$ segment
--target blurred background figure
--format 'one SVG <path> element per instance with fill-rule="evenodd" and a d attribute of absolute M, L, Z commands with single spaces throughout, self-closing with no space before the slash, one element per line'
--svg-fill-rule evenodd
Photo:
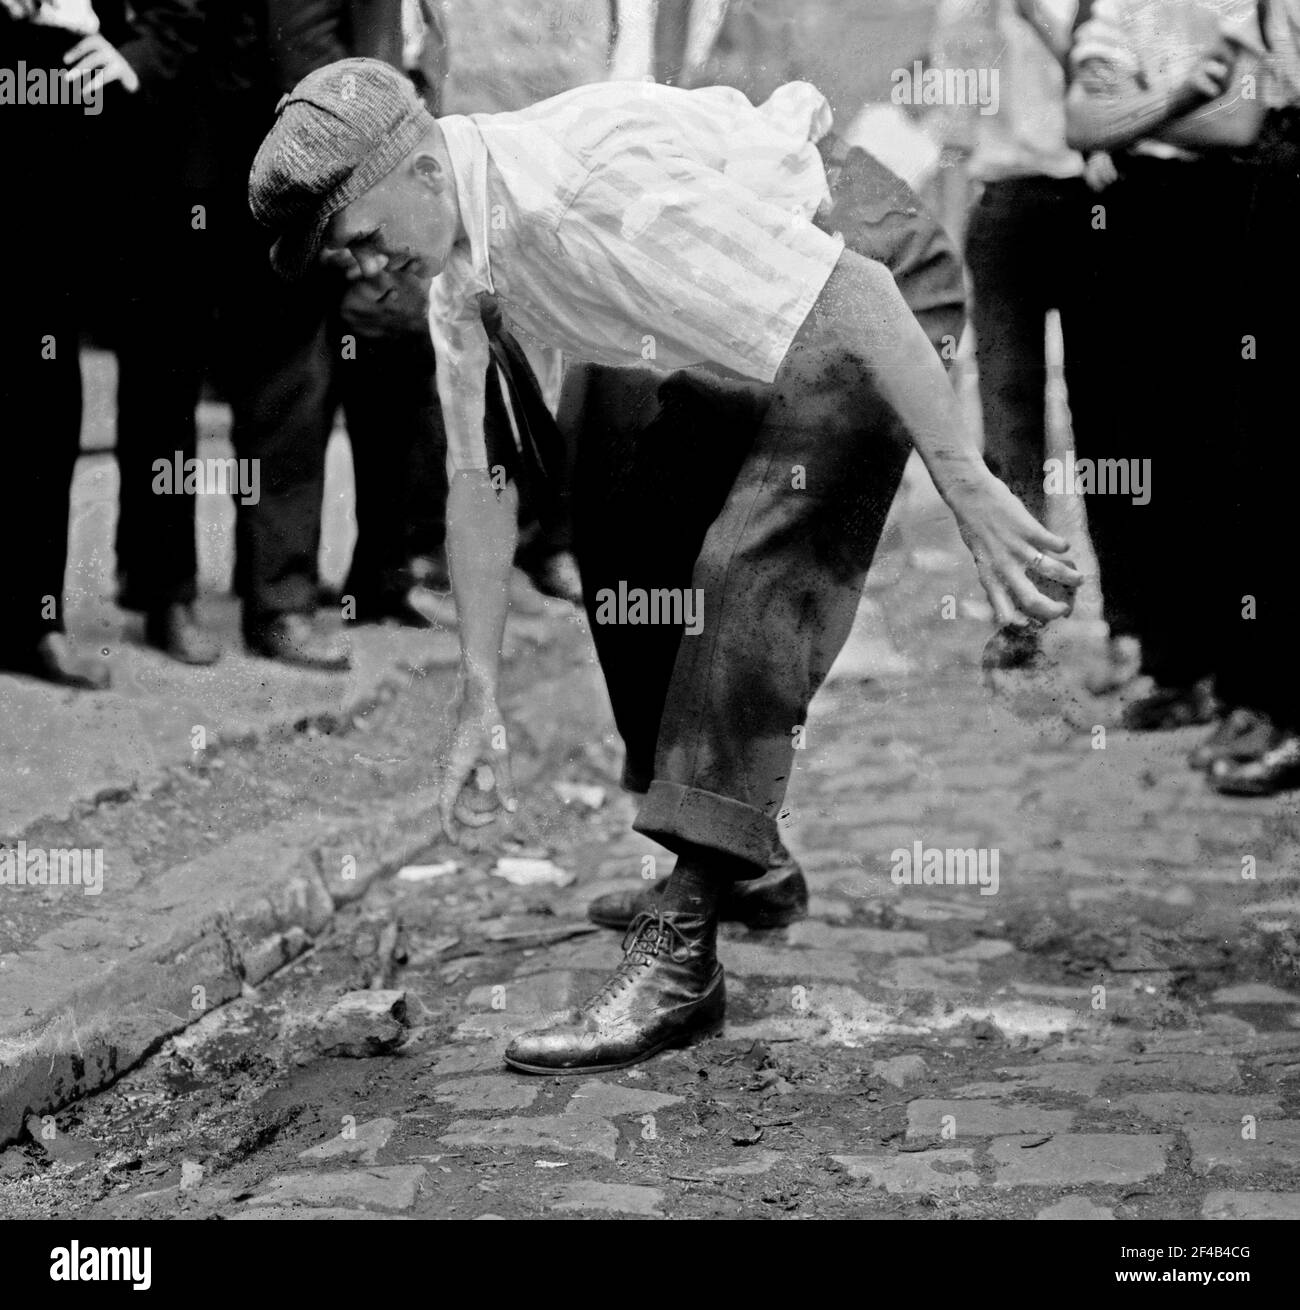
<path fill-rule="evenodd" d="M 13 542 L 0 563 L 0 610 L 7 624 L 0 654 L 2 666 L 76 688 L 99 689 L 109 685 L 109 666 L 97 656 L 73 654 L 64 632 L 64 577 L 67 560 L 71 479 L 79 450 L 82 407 L 79 339 L 117 219 L 138 203 L 115 172 L 120 156 L 113 142 L 131 139 L 140 114 L 165 103 L 165 93 L 198 43 L 197 0 L 42 0 L 0 0 L 0 45 L 11 68 L 24 63 L 44 84 L 42 102 L 7 104 L 0 119 L 11 189 L 0 209 L 5 249 L 11 253 L 7 287 L 10 309 L 0 330 L 0 412 L 11 436 L 13 495 L 8 506 Z M 69 104 L 52 85 L 60 77 L 82 92 Z M 148 160 L 154 170 L 166 171 L 162 157 Z"/>
<path fill-rule="evenodd" d="M 1254 22 L 1255 0 L 1203 3 L 1169 0 L 1097 0 L 1073 39 L 1070 58 L 1074 74 L 1067 101 L 1070 140 L 1081 149 L 1109 151 L 1118 177 L 1102 198 L 1104 226 L 1094 225 L 1089 239 L 1105 252 L 1102 268 L 1109 346 L 1105 371 L 1112 408 L 1106 429 L 1107 447 L 1094 453 L 1149 469 L 1149 499 L 1096 490 L 1088 496 L 1088 514 L 1112 625 L 1139 637 L 1146 688 L 1123 709 L 1124 726 L 1148 732 L 1212 721 L 1216 711 L 1212 680 L 1217 660 L 1212 617 L 1224 603 L 1223 544 L 1225 513 L 1247 519 L 1256 489 L 1226 474 L 1242 435 L 1240 390 L 1255 380 L 1243 351 L 1245 301 L 1239 276 L 1205 276 L 1206 252 L 1246 250 L 1252 172 L 1243 159 L 1263 116 L 1263 100 L 1242 98 L 1242 78 L 1258 73 L 1258 57 L 1227 37 L 1228 27 Z"/>
<path fill-rule="evenodd" d="M 611 58 L 609 77 L 614 80 L 638 80 L 646 78 L 688 88 L 705 84 L 708 65 L 728 11 L 730 0 L 616 0 L 617 34 Z"/>
<path fill-rule="evenodd" d="M 1057 313 L 1064 345 L 1064 367 L 1076 450 L 1091 454 L 1106 431 L 1105 368 L 1099 353 L 1105 328 L 1098 315 L 1096 276 L 1098 242 L 1090 224 L 1095 196 L 1114 178 L 1109 159 L 1099 153 L 1088 161 L 1066 141 L 1066 57 L 1079 7 L 1076 0 L 942 0 L 937 13 L 933 67 L 997 75 L 996 96 L 986 105 L 947 106 L 948 115 L 962 114 L 972 134 L 968 173 L 976 191 L 966 224 L 964 251 L 972 285 L 972 307 L 986 462 L 1041 521 L 1047 521 L 1044 473 L 1047 454 L 1048 316 Z M 1026 664 L 1039 650 L 1037 629 L 1002 629 L 986 651 L 985 659 L 1002 668 Z M 1105 682 L 1112 687 L 1136 673 L 1136 654 L 1127 619 L 1113 610 Z"/>
<path fill-rule="evenodd" d="M 1296 407 L 1294 373 L 1300 346 L 1295 307 L 1300 301 L 1300 0 L 1267 0 L 1259 8 L 1264 66 L 1261 88 L 1266 115 L 1249 156 L 1251 175 L 1249 230 L 1241 263 L 1230 258 L 1247 303 L 1240 328 L 1254 339 L 1255 359 L 1244 364 L 1234 402 L 1240 422 L 1235 433 L 1217 447 L 1212 475 L 1225 490 L 1216 514 L 1205 523 L 1224 559 L 1212 620 L 1219 630 L 1215 687 L 1221 717 L 1207 740 L 1192 753 L 1193 766 L 1207 769 L 1211 787 L 1228 794 L 1267 795 L 1300 787 L 1300 696 L 1292 632 L 1295 560 L 1294 489 L 1300 481 L 1300 445 L 1294 437 Z M 1240 40 L 1248 52 L 1255 34 L 1248 22 Z"/>

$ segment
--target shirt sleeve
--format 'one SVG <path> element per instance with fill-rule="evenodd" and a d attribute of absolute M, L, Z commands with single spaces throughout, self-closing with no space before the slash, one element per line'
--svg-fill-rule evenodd
<path fill-rule="evenodd" d="M 476 299 L 463 293 L 446 273 L 433 281 L 429 304 L 429 329 L 436 356 L 436 384 L 447 437 L 447 468 L 449 480 L 457 470 L 487 470 L 488 462 L 484 429 L 486 406 L 486 380 L 491 351 Z"/>
<path fill-rule="evenodd" d="M 1133 44 L 1119 0 L 1097 0 L 1088 19 L 1075 32 L 1069 57 L 1072 74 L 1077 75 L 1089 63 L 1108 72 L 1112 79 L 1116 77 L 1137 83 L 1142 78 L 1142 66 Z"/>
<path fill-rule="evenodd" d="M 625 326 L 626 341 L 613 343 L 635 362 L 644 359 L 679 367 L 686 363 L 710 363 L 745 377 L 770 382 L 839 258 L 844 242 L 816 228 L 805 208 L 771 203 L 720 171 L 673 148 L 667 140 L 660 149 L 626 153 L 593 169 L 559 222 L 556 233 L 560 248 L 606 314 Z"/>

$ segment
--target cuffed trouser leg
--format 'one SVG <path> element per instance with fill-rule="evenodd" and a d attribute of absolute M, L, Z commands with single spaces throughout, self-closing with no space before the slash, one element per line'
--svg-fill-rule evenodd
<path fill-rule="evenodd" d="M 797 389 L 763 409 L 766 388 L 726 387 L 693 374 L 674 374 L 661 384 L 652 376 L 596 368 L 588 373 L 579 444 L 577 542 L 587 608 L 619 729 L 629 750 L 624 779 L 634 791 L 649 787 L 634 827 L 674 850 L 704 848 L 742 860 L 753 877 L 766 870 L 779 848 L 777 822 L 808 706 L 849 633 L 865 576 L 909 453 L 892 416 L 873 395 Z M 636 612 L 619 597 L 652 596 L 657 590 L 676 601 L 687 623 L 624 622 Z"/>
<path fill-rule="evenodd" d="M 849 634 L 865 578 L 910 450 L 877 396 L 861 389 L 850 395 L 833 386 L 817 392 L 805 384 L 774 396 L 719 514 L 707 532 L 691 580 L 701 619 L 698 632 L 681 636 L 659 731 L 653 780 L 634 827 L 672 849 L 683 842 L 726 853 L 752 863 L 756 875 L 767 868 L 779 843 L 777 823 L 810 702 Z"/>

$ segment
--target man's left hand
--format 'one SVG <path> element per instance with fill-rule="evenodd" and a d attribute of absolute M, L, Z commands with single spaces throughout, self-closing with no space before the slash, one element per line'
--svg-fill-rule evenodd
<path fill-rule="evenodd" d="M 1043 623 L 1070 614 L 1073 604 L 1049 598 L 1034 584 L 1031 573 L 1074 591 L 1081 585 L 1085 577 L 1066 560 L 1057 557 L 1067 554 L 1070 545 L 1040 524 L 1005 485 L 990 474 L 976 486 L 963 492 L 959 501 L 949 503 L 958 520 L 960 532 L 975 561 L 981 581 L 1000 627 L 1022 625 L 1026 617 Z"/>

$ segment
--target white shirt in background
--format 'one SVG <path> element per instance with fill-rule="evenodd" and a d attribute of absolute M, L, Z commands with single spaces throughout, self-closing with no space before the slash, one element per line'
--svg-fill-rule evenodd
<path fill-rule="evenodd" d="M 980 114 L 977 106 L 964 111 L 973 120 L 975 136 L 969 172 L 976 180 L 989 181 L 1022 176 L 1075 177 L 1083 172 L 1083 157 L 1066 144 L 1065 77 L 1060 64 L 1033 27 L 1019 14 L 1012 0 L 944 0 L 937 15 L 934 66 L 997 70 L 999 103 L 996 114 Z M 1077 0 L 1039 0 L 1061 29 L 1068 31 L 1077 11 Z"/>

